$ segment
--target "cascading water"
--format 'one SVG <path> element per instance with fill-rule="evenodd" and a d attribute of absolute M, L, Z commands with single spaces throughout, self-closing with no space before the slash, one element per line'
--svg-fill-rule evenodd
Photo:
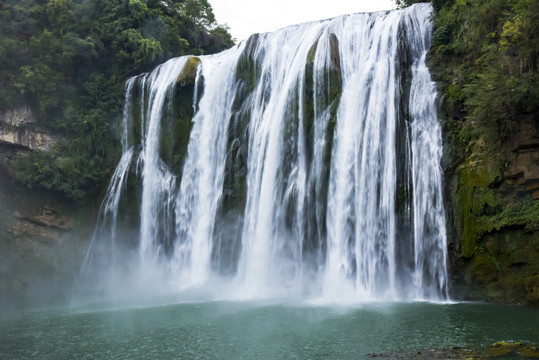
<path fill-rule="evenodd" d="M 441 130 L 436 115 L 435 101 L 436 93 L 425 63 L 431 33 L 430 4 L 417 4 L 405 10 L 347 16 L 289 27 L 272 33 L 257 34 L 232 49 L 213 56 L 174 58 L 151 72 L 131 79 L 126 86 L 122 144 L 124 153 L 112 179 L 82 272 L 85 277 L 103 277 L 103 271 L 118 274 L 118 265 L 159 277 L 165 287 L 175 290 L 210 287 L 218 280 L 233 298 L 249 298 L 305 295 L 331 301 L 370 301 L 378 299 L 404 300 L 409 299 L 446 300 L 447 295 L 445 216 L 442 203 Z M 125 249 L 135 249 L 138 257 L 124 256 L 115 249 L 120 241 Z"/>

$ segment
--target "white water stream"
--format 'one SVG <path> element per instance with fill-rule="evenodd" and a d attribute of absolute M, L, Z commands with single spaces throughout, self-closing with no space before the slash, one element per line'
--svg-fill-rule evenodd
<path fill-rule="evenodd" d="M 174 106 L 178 103 L 177 80 L 191 57 L 172 59 L 151 72 L 130 80 L 126 86 L 122 145 L 124 153 L 111 181 L 96 231 L 82 270 L 83 276 L 103 276 L 103 255 L 108 252 L 105 263 L 128 262 L 142 274 L 157 274 L 150 269 L 158 268 L 159 282 L 172 291 L 210 287 L 219 282 L 229 298 L 255 298 L 309 296 L 325 302 L 356 302 L 382 300 L 447 300 L 447 252 L 445 218 L 442 200 L 441 131 L 435 108 L 436 91 L 424 61 L 432 32 L 429 16 L 432 8 L 427 4 L 418 4 L 404 10 L 366 14 L 347 15 L 320 22 L 307 23 L 256 36 L 227 51 L 211 56 L 202 56 L 192 83 L 182 88 L 191 91 L 192 126 L 179 171 L 162 154 L 165 121 L 174 122 Z M 137 260 L 115 250 L 118 232 L 129 233 L 138 254 Z M 138 219 L 117 224 L 117 215 L 133 209 L 121 204 L 121 197 L 138 197 Z M 132 134 L 136 123 L 141 124 L 139 143 Z M 137 177 L 139 186 L 127 186 L 128 175 Z"/>

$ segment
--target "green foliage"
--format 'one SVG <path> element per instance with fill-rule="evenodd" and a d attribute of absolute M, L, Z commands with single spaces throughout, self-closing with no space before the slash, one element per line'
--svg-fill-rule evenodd
<path fill-rule="evenodd" d="M 440 83 L 448 117 L 467 121 L 474 126 L 490 150 L 497 150 L 510 138 L 522 117 L 539 115 L 539 79 L 537 75 L 537 61 L 539 49 L 539 41 L 537 37 L 539 20 L 539 2 L 532 0 L 493 0 L 485 1 L 458 0 L 445 2 L 436 14 L 431 53 L 431 62 Z"/>
<path fill-rule="evenodd" d="M 19 156 L 17 159 L 17 179 L 22 183 L 30 188 L 39 187 L 45 188 L 52 191 L 60 193 L 68 198 L 76 200 L 81 200 L 88 194 L 98 189 L 101 177 L 99 164 L 100 160 L 98 156 L 93 156 L 87 152 L 83 152 L 76 142 L 64 142 L 56 147 L 51 152 L 34 151 L 26 156 Z"/>
<path fill-rule="evenodd" d="M 396 5 L 400 8 L 409 6 L 415 4 L 413 3 L 424 2 L 428 2 L 424 0 L 395 0 Z"/>
<path fill-rule="evenodd" d="M 172 57 L 188 54 L 214 53 L 232 46 L 234 42 L 226 27 L 217 24 L 208 0 L 5 0 L 0 3 L 0 105 L 0 109 L 10 109 L 22 104 L 30 105 L 34 110 L 41 125 L 50 127 L 66 136 L 66 142 L 47 153 L 36 152 L 19 161 L 20 180 L 29 186 L 38 186 L 61 192 L 70 198 L 79 199 L 96 190 L 95 184 L 107 176 L 106 171 L 118 155 L 118 140 L 113 128 L 122 112 L 123 84 L 128 77 L 150 70 L 158 64 Z"/>
<path fill-rule="evenodd" d="M 508 226 L 523 225 L 527 230 L 532 230 L 539 225 L 539 202 L 527 197 L 523 201 L 513 204 L 505 208 L 494 216 L 492 217 L 485 217 L 484 221 L 487 225 L 487 231 L 498 230 Z"/>
<path fill-rule="evenodd" d="M 514 132 L 516 126 L 512 116 L 512 110 L 515 108 L 511 106 L 505 83 L 505 78 L 498 68 L 494 67 L 489 67 L 477 76 L 471 84 L 465 84 L 463 93 L 466 99 L 465 103 L 468 109 L 470 118 L 476 121 L 476 127 L 481 128 L 485 138 L 490 139 L 490 145 L 497 148 Z"/>
<path fill-rule="evenodd" d="M 431 2 L 433 7 L 435 11 L 439 11 L 446 3 L 450 3 L 454 1 L 455 0 L 402 0 L 395 0 L 395 4 L 400 8 L 410 6 L 416 3 L 425 2 Z"/>

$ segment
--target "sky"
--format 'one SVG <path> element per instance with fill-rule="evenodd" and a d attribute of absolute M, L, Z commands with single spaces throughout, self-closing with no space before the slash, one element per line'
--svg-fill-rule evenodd
<path fill-rule="evenodd" d="M 250 34 L 271 31 L 284 27 L 305 22 L 325 19 L 345 14 L 386 10 L 395 8 L 394 0 L 257 0 L 209 0 L 218 24 L 227 24 L 233 37 L 240 41 L 246 39 Z"/>

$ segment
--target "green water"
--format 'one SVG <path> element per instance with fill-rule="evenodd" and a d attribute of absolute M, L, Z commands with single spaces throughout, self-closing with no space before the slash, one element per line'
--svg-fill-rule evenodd
<path fill-rule="evenodd" d="M 166 305 L 155 307 L 107 310 L 82 308 L 40 311 L 28 311 L 10 315 L 0 320 L 0 359 L 265 359 L 367 359 L 369 353 L 384 353 L 394 351 L 410 351 L 457 346 L 476 348 L 499 341 L 539 342 L 539 310 L 525 307 L 476 304 L 450 304 L 406 303 L 362 305 L 355 307 L 327 307 L 296 303 L 205 302 Z"/>

